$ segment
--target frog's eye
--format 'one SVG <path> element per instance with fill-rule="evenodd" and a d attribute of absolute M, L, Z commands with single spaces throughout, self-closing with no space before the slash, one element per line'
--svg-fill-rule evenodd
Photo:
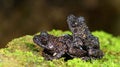
<path fill-rule="evenodd" d="M 42 45 L 46 45 L 48 40 L 48 33 L 46 32 L 41 32 L 40 37 L 40 41 Z"/>
<path fill-rule="evenodd" d="M 46 32 L 41 32 L 40 35 L 41 36 L 47 37 L 48 35 L 48 33 Z"/>

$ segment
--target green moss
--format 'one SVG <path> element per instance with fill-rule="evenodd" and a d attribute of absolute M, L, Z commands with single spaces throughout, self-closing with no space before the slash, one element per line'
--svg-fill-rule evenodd
<path fill-rule="evenodd" d="M 29 35 L 24 36 L 19 38 L 14 39 L 10 42 L 8 43 L 6 48 L 0 49 L 0 67 L 10 67 L 8 66 L 17 67 L 57 67 L 55 66 L 62 67 L 89 67 L 87 66 L 92 67 L 118 67 L 120 64 L 120 51 L 119 47 L 120 41 L 120 37 L 115 37 L 110 34 L 106 33 L 102 31 L 97 31 L 93 32 L 93 35 L 97 36 L 99 38 L 100 42 L 101 49 L 104 51 L 105 55 L 101 60 L 92 60 L 92 63 L 83 61 L 81 59 L 77 58 L 71 59 L 73 60 L 68 60 L 67 62 L 63 61 L 65 59 L 63 58 L 57 60 L 49 61 L 45 61 L 43 57 L 41 55 L 42 48 L 41 48 L 34 43 L 33 42 L 32 40 L 33 36 Z M 71 34 L 71 32 L 67 31 L 64 32 L 60 30 L 53 30 L 48 33 L 52 34 L 56 36 L 59 36 L 67 34 Z"/>

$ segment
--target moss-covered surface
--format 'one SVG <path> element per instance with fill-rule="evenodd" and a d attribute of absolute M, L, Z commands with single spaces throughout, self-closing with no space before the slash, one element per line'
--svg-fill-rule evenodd
<path fill-rule="evenodd" d="M 58 60 L 49 61 L 45 61 L 43 57 L 41 55 L 42 48 L 41 48 L 34 43 L 33 42 L 32 40 L 33 36 L 29 35 L 24 36 L 19 38 L 14 39 L 10 42 L 8 43 L 6 48 L 0 49 L 0 67 L 57 67 L 55 66 L 60 67 L 88 67 L 88 66 L 91 67 L 118 67 L 120 64 L 120 37 L 115 37 L 110 34 L 106 33 L 102 31 L 97 31 L 93 32 L 94 33 L 92 34 L 98 37 L 99 37 L 101 49 L 104 51 L 105 55 L 101 60 L 92 60 L 91 64 L 90 62 L 87 62 L 80 60 L 82 59 L 77 58 L 71 59 L 73 60 L 68 60 L 67 62 L 63 61 L 65 59 L 63 58 L 62 58 Z M 50 31 L 49 33 L 54 35 L 57 36 L 63 35 L 66 34 L 72 34 L 68 31 L 63 32 L 59 30 L 52 30 L 54 31 Z"/>

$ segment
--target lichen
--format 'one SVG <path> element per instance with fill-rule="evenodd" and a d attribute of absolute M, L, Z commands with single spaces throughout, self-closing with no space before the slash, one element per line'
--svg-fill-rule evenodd
<path fill-rule="evenodd" d="M 92 60 L 91 62 L 87 62 L 80 60 L 82 59 L 76 58 L 66 61 L 64 61 L 64 58 L 63 58 L 56 60 L 48 61 L 44 60 L 44 59 L 41 55 L 42 48 L 38 46 L 34 43 L 33 42 L 32 38 L 34 37 L 32 35 L 28 35 L 18 38 L 16 38 L 11 41 L 7 44 L 6 48 L 4 48 L 0 49 L 0 67 L 10 67 L 8 66 L 15 67 L 57 67 L 55 66 L 62 67 L 89 67 L 87 66 L 92 67 L 118 67 L 120 64 L 120 51 L 119 47 L 120 41 L 120 37 L 118 36 L 119 37 L 114 37 L 114 36 L 103 31 L 96 31 L 91 33 L 94 33 L 92 34 L 98 37 L 100 41 L 100 46 L 102 51 L 103 49 L 105 56 L 100 60 Z M 49 33 L 56 36 L 59 36 L 67 34 L 71 34 L 72 33 L 68 31 L 64 31 L 64 32 L 60 30 L 53 30 L 49 32 L 47 33 Z"/>

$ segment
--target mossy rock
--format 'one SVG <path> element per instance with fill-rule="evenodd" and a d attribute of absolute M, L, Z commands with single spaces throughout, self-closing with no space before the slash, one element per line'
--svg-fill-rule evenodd
<path fill-rule="evenodd" d="M 97 31 L 93 32 L 93 35 L 97 36 L 99 38 L 100 42 L 101 49 L 103 50 L 105 55 L 102 59 L 98 60 L 92 60 L 91 62 L 87 62 L 80 60 L 82 59 L 77 58 L 71 59 L 73 60 L 69 60 L 66 62 L 65 63 L 64 58 L 62 58 L 57 60 L 49 61 L 44 60 L 44 59 L 41 55 L 42 48 L 41 48 L 34 43 L 33 42 L 32 38 L 34 37 L 32 35 L 28 35 L 18 38 L 14 39 L 10 42 L 8 43 L 6 48 L 0 49 L 0 67 L 57 67 L 55 66 L 62 67 L 89 67 L 87 66 L 92 67 L 118 67 L 120 64 L 120 37 L 115 37 L 110 34 L 106 33 L 102 31 Z M 49 32 L 51 34 L 56 36 L 60 36 L 66 34 L 70 34 L 72 33 L 68 31 L 64 31 L 64 32 L 60 30 L 53 30 Z"/>

